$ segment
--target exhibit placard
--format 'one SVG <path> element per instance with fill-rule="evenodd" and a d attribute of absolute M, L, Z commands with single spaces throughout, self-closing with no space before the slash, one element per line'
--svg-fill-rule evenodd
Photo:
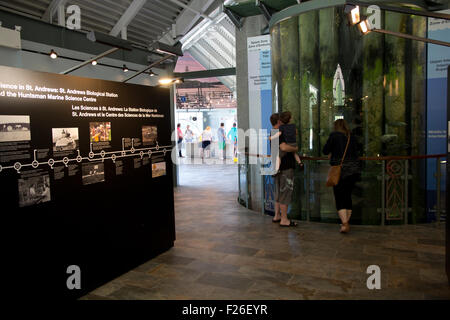
<path fill-rule="evenodd" d="M 43 274 L 45 288 L 54 296 L 78 297 L 171 247 L 175 238 L 174 229 L 172 167 L 169 163 L 171 150 L 170 91 L 166 89 L 33 71 L 0 66 L 0 174 L 2 213 L 9 230 L 5 235 L 11 245 L 7 250 L 10 258 L 17 266 L 11 270 L 14 274 L 18 265 L 26 266 L 26 261 L 40 260 L 37 270 Z M 67 268 L 72 265 L 79 266 L 83 275 L 81 289 L 71 290 L 66 287 Z"/>
<path fill-rule="evenodd" d="M 272 79 L 271 56 L 271 48 L 270 35 L 264 35 L 260 36 L 247 38 L 248 66 L 248 77 L 249 99 L 249 114 L 251 114 L 250 121 L 250 127 L 257 130 L 260 129 L 265 129 L 270 131 L 271 127 L 270 122 L 270 116 L 272 113 Z M 267 152 L 267 150 L 261 150 L 261 152 Z"/>
<path fill-rule="evenodd" d="M 258 130 L 262 129 L 269 133 L 271 129 L 270 118 L 272 111 L 272 82 L 271 47 L 271 40 L 270 35 L 260 35 L 262 36 L 250 37 L 247 40 L 248 64 L 249 111 L 250 116 L 250 128 Z M 263 180 L 264 196 L 264 210 L 270 212 L 274 212 L 274 202 L 273 198 L 274 182 L 271 176 L 265 176 Z M 261 146 L 266 150 L 259 150 L 258 153 L 263 154 L 269 154 L 270 145 L 268 142 Z M 264 165 L 267 169 L 271 166 L 270 162 Z"/>

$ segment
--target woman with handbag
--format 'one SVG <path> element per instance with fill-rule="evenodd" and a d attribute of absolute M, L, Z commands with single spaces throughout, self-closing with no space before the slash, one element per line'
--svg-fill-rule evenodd
<path fill-rule="evenodd" d="M 327 186 L 333 186 L 336 207 L 339 216 L 342 222 L 340 232 L 345 233 L 349 232 L 349 222 L 352 212 L 352 203 L 351 194 L 356 182 L 360 179 L 360 174 L 361 170 L 358 158 L 358 146 L 356 138 L 351 135 L 347 122 L 343 119 L 339 119 L 334 122 L 334 130 L 330 135 L 323 149 L 323 153 L 327 155 L 331 153 L 330 160 L 331 167 L 328 175 Z"/>

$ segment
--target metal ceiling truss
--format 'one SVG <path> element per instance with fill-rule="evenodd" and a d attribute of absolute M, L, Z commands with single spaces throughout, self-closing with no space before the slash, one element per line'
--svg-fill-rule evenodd
<path fill-rule="evenodd" d="M 240 31 L 243 26 L 243 23 L 241 17 L 240 17 L 231 11 L 231 10 L 224 6 L 223 9 L 223 11 L 228 17 L 235 26 L 237 28 L 238 28 Z"/>
<path fill-rule="evenodd" d="M 269 22 L 272 16 L 272 15 L 266 5 L 259 0 L 256 0 L 256 6 L 258 7 L 262 14 L 265 18 L 267 22 Z"/>
<path fill-rule="evenodd" d="M 71 5 L 79 5 L 82 13 L 81 28 L 83 33 L 90 31 L 95 31 L 128 40 L 136 48 L 146 48 L 151 50 L 153 44 L 158 41 L 173 46 L 180 42 L 191 31 L 192 37 L 185 38 L 193 43 L 185 47 L 203 66 L 215 69 L 231 68 L 235 67 L 235 25 L 240 30 L 242 26 L 241 18 L 222 5 L 224 1 L 218 0 L 101 0 L 96 1 L 84 0 L 0 0 L 0 6 L 19 15 L 33 17 L 52 24 L 64 25 L 66 17 L 66 6 Z M 150 53 L 148 58 L 160 64 L 167 62 L 172 58 Z M 234 84 L 233 77 L 222 75 L 221 78 L 224 84 L 233 90 Z M 270 15 L 272 9 L 263 6 L 262 10 Z M 58 21 L 52 18 L 58 15 Z"/>
<path fill-rule="evenodd" d="M 159 40 L 160 41 L 169 44 L 173 44 L 177 42 L 179 37 L 185 35 L 197 22 L 200 18 L 205 16 L 205 13 L 208 9 L 216 0 L 192 0 L 189 7 L 194 9 L 190 10 L 185 9 L 177 18 L 175 22 L 172 27 L 172 30 L 166 32 Z M 212 19 L 208 17 L 208 21 Z"/>
<path fill-rule="evenodd" d="M 135 17 L 145 4 L 147 0 L 133 0 L 133 1 L 117 22 L 112 29 L 109 34 L 113 36 L 117 36 L 124 28 L 128 27 L 129 24 Z"/>
<path fill-rule="evenodd" d="M 177 0 L 169 0 L 172 2 L 188 10 L 193 12 L 193 13 L 202 17 L 209 20 L 211 19 L 210 17 L 204 14 L 204 13 L 194 9 L 190 6 L 188 6 L 184 4 Z"/>
<path fill-rule="evenodd" d="M 208 51 L 202 47 L 198 45 L 190 48 L 188 51 L 199 63 L 206 67 L 209 67 L 209 69 L 223 69 L 221 62 L 220 62 L 208 53 Z M 235 82 L 232 77 L 228 76 L 223 76 L 225 77 L 220 77 L 220 79 L 224 85 L 228 87 L 230 90 L 235 91 Z"/>
<path fill-rule="evenodd" d="M 42 20 L 43 20 L 47 22 L 51 22 L 52 20 L 52 18 L 58 8 L 58 7 L 63 6 L 66 2 L 68 0 L 52 0 L 48 7 L 47 8 L 43 16 L 42 15 Z"/>

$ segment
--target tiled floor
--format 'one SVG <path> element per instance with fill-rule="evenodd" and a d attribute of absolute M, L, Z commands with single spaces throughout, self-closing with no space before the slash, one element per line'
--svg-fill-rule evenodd
<path fill-rule="evenodd" d="M 371 226 L 352 226 L 351 234 L 343 235 L 338 232 L 339 226 L 331 224 L 300 222 L 297 228 L 282 228 L 271 222 L 271 218 L 248 210 L 237 203 L 237 167 L 232 165 L 213 166 L 183 165 L 181 184 L 175 191 L 177 241 L 172 249 L 167 252 L 97 289 L 82 299 L 450 299 L 450 291 L 445 272 L 445 231 L 443 226 L 427 225 L 389 227 Z M 381 290 L 368 290 L 366 268 L 373 263 L 381 267 Z"/>

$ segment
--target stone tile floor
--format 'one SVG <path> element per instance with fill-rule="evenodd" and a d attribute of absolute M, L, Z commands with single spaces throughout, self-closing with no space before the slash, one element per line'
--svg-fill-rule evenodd
<path fill-rule="evenodd" d="M 351 233 L 344 235 L 338 232 L 339 226 L 332 224 L 300 222 L 297 228 L 282 228 L 271 222 L 271 218 L 248 210 L 237 203 L 237 167 L 233 165 L 221 166 L 184 165 L 180 174 L 181 184 L 175 191 L 177 241 L 172 249 L 99 288 L 81 299 L 297 299 L 450 299 L 450 291 L 445 272 L 445 226 L 427 225 L 387 226 L 352 226 Z M 381 267 L 381 290 L 368 290 L 366 269 L 371 263 Z"/>

